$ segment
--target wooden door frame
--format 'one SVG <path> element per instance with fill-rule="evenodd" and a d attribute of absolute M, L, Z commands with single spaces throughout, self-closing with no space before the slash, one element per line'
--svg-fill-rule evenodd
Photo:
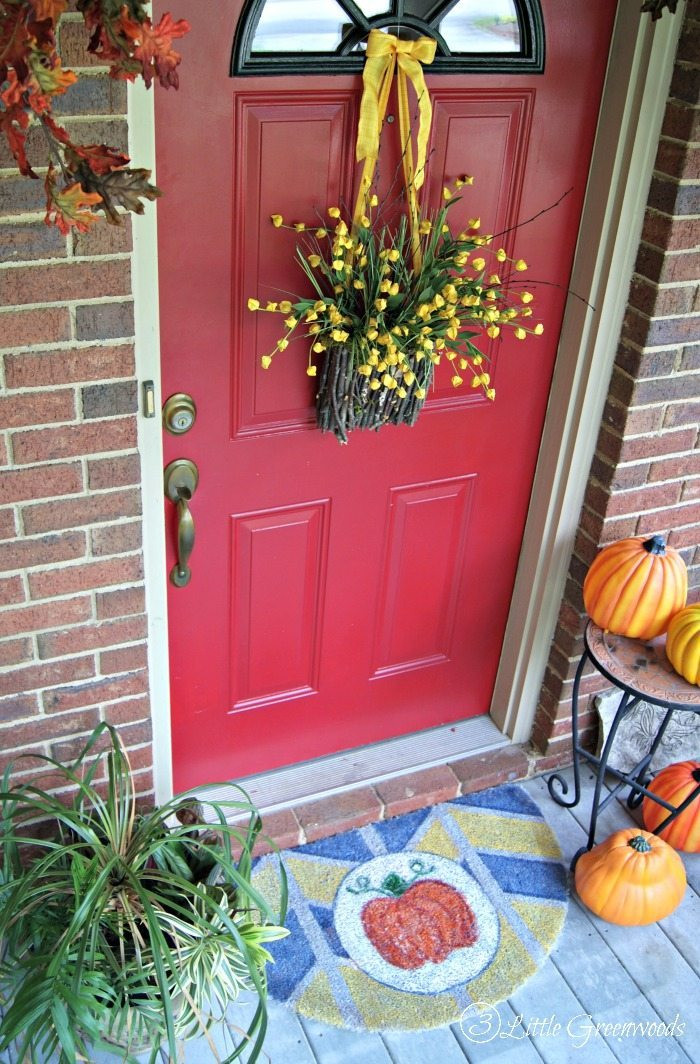
<path fill-rule="evenodd" d="M 571 299 L 564 320 L 540 454 L 490 714 L 500 731 L 516 743 L 528 740 L 564 587 L 586 484 L 604 408 L 642 226 L 644 212 L 685 5 L 682 0 L 675 15 L 666 14 L 655 23 L 640 13 L 638 4 L 619 4 L 581 225 L 585 237 L 576 248 L 571 288 L 598 309 L 594 315 L 579 300 Z M 134 266 L 136 361 L 138 380 L 155 382 L 156 418 L 139 417 L 139 446 L 142 464 L 145 581 L 148 616 L 155 787 L 159 802 L 172 795 L 172 778 L 167 626 L 167 579 L 163 517 L 161 403 L 157 287 L 157 237 L 155 207 L 150 204 L 145 215 L 134 223 Z M 130 150 L 140 164 L 155 169 L 154 97 L 139 85 L 129 85 Z M 455 749 L 449 756 L 458 757 L 465 750 Z"/>

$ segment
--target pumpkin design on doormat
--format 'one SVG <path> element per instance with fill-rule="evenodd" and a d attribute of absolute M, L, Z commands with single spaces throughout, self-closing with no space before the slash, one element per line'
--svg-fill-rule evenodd
<path fill-rule="evenodd" d="M 309 1018 L 354 1029 L 415 1029 L 437 1027 L 456 1022 L 471 1001 L 502 1001 L 531 976 L 544 961 L 564 925 L 567 901 L 567 874 L 557 842 L 534 801 L 519 785 L 506 785 L 285 851 L 282 855 L 289 879 L 289 937 L 268 946 L 276 963 L 268 968 L 269 994 Z M 275 858 L 269 855 L 257 861 L 253 883 L 265 895 L 273 889 Z"/>

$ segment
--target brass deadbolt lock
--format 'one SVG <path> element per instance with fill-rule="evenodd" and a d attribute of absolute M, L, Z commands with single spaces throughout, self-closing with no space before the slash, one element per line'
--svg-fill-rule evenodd
<path fill-rule="evenodd" d="M 196 419 L 196 406 L 191 396 L 185 393 L 177 393 L 170 396 L 163 405 L 163 427 L 173 435 L 182 435 L 191 429 Z"/>

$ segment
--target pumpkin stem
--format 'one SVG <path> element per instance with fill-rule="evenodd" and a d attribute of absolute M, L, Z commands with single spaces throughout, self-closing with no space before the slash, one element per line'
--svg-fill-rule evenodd
<path fill-rule="evenodd" d="M 390 897 L 398 898 L 407 891 L 412 884 L 422 875 L 426 875 L 434 871 L 434 866 L 428 866 L 421 859 L 415 859 L 410 864 L 410 868 L 413 873 L 411 878 L 405 879 L 396 872 L 389 873 L 382 882 L 380 886 L 374 887 L 367 876 L 359 876 L 355 882 L 355 886 L 347 886 L 347 891 L 352 894 L 373 893 L 380 893 Z"/>
<path fill-rule="evenodd" d="M 666 551 L 666 545 L 664 537 L 658 534 L 655 534 L 647 540 L 642 543 L 643 548 L 648 552 L 655 555 L 664 555 Z"/>
<path fill-rule="evenodd" d="M 691 774 L 691 775 L 693 779 L 696 783 L 700 783 L 700 767 L 695 769 L 694 769 Z"/>
<path fill-rule="evenodd" d="M 640 853 L 646 853 L 651 852 L 652 847 L 646 838 L 640 834 L 628 840 L 628 845 L 636 851 Z"/>

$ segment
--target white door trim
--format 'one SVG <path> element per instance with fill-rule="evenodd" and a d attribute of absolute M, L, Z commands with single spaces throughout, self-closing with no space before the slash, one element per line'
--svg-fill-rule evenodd
<path fill-rule="evenodd" d="M 639 242 L 648 193 L 684 11 L 683 2 L 673 17 L 668 13 L 655 23 L 634 4 L 622 3 L 618 9 L 570 288 L 596 307 L 595 314 L 581 301 L 570 297 L 562 331 L 543 436 L 496 685 L 490 711 L 495 723 L 516 743 L 529 739 L 564 588 L 584 495 L 605 404 Z"/>
<path fill-rule="evenodd" d="M 675 15 L 667 13 L 653 25 L 649 16 L 640 14 L 638 3 L 619 4 L 582 222 L 571 287 L 598 308 L 594 315 L 573 298 L 566 314 L 499 671 L 490 712 L 497 726 L 517 743 L 528 740 L 561 600 L 622 322 L 685 4 L 682 0 Z M 138 417 L 142 475 L 146 596 L 149 619 L 149 660 L 154 741 L 154 778 L 158 802 L 172 795 L 172 774 L 166 607 L 167 580 L 163 518 L 161 406 L 158 325 L 157 243 L 155 209 L 149 203 L 144 216 L 134 220 L 134 279 L 137 371 L 140 389 L 144 379 L 155 382 L 156 418 Z M 129 86 L 130 147 L 137 165 L 156 169 L 153 94 L 138 84 Z M 453 758 L 464 752 L 457 748 L 448 755 Z"/>

